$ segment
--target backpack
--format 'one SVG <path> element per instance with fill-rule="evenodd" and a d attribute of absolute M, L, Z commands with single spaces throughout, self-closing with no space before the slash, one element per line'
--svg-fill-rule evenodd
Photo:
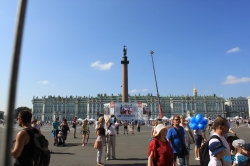
<path fill-rule="evenodd" d="M 27 128 L 25 130 L 28 132 L 32 133 L 33 136 L 34 134 L 34 143 L 33 156 L 33 160 L 34 166 L 49 166 L 50 160 L 50 152 L 48 148 L 49 143 L 47 139 L 43 135 L 38 132 L 39 133 L 33 133 L 35 132 L 31 129 Z"/>
<path fill-rule="evenodd" d="M 66 132 L 70 129 L 69 128 L 67 125 L 63 125 L 61 129 L 61 131 L 64 133 L 62 134 L 68 133 Z"/>
<path fill-rule="evenodd" d="M 209 149 L 209 142 L 210 140 L 214 138 L 218 139 L 221 143 L 222 144 L 223 144 L 221 140 L 217 135 L 213 135 L 209 140 L 209 141 L 205 142 L 201 147 L 200 150 L 199 154 L 200 152 L 200 165 L 208 166 L 206 165 L 208 165 L 210 160 Z"/>

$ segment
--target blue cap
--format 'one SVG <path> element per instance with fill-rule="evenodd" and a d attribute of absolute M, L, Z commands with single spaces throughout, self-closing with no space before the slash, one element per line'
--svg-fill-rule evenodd
<path fill-rule="evenodd" d="M 221 143 L 219 142 L 213 142 L 209 145 L 209 149 L 212 153 L 212 157 L 213 156 L 217 154 L 223 150 L 227 148 Z"/>

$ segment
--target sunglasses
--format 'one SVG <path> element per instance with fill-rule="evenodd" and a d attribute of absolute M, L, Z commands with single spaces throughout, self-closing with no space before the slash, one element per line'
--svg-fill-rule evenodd
<path fill-rule="evenodd" d="M 176 120 L 181 120 L 179 119 L 173 119 Z"/>

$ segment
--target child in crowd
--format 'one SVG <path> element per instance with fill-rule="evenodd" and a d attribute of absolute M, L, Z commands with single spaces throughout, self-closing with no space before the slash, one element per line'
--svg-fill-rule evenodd
<path fill-rule="evenodd" d="M 209 149 L 212 153 L 212 158 L 211 156 L 210 161 L 208 165 L 209 166 L 222 166 L 222 164 L 221 159 L 222 161 L 225 154 L 225 150 L 223 150 L 227 148 L 220 142 L 213 142 L 209 145 Z"/>
<path fill-rule="evenodd" d="M 244 148 L 245 141 L 241 139 L 236 139 L 238 140 L 234 140 L 232 144 L 235 149 L 233 150 L 235 151 L 231 151 L 231 154 L 236 156 L 235 157 L 233 161 L 233 166 L 244 166 L 244 165 L 248 159 L 248 157 L 246 155 L 247 153 L 245 149 Z"/>
<path fill-rule="evenodd" d="M 58 145 L 61 145 L 63 142 L 63 135 L 62 131 L 59 131 L 58 136 L 57 134 L 58 141 Z"/>

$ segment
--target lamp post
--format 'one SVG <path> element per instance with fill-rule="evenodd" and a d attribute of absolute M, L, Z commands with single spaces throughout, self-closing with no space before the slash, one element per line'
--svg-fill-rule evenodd
<path fill-rule="evenodd" d="M 158 101 L 159 116 L 159 118 L 162 118 L 162 110 L 160 102 L 160 98 L 158 90 L 158 86 L 157 83 L 155 70 L 154 65 L 153 56 L 154 52 L 152 51 L 150 51 L 150 53 L 151 55 L 153 68 L 155 81 L 157 93 Z"/>

